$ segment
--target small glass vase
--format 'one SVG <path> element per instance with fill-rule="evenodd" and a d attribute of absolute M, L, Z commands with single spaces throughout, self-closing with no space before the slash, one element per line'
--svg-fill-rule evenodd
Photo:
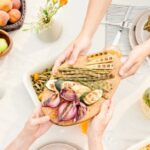
<path fill-rule="evenodd" d="M 53 42 L 57 40 L 60 36 L 62 32 L 62 24 L 60 23 L 61 22 L 55 19 L 54 19 L 50 22 L 52 23 L 49 23 L 47 27 L 43 29 L 42 29 L 39 31 L 37 33 L 38 38 L 42 41 L 47 42 Z"/>

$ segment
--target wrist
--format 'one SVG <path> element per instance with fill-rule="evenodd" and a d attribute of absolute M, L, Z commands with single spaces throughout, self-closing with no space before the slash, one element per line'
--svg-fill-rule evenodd
<path fill-rule="evenodd" d="M 94 136 L 88 136 L 88 142 L 89 150 L 102 150 L 102 146 L 103 148 L 102 143 L 102 136 L 96 136 L 98 135 Z"/>
<path fill-rule="evenodd" d="M 82 37 L 87 38 L 91 40 L 92 40 L 92 35 L 88 32 L 84 30 L 82 30 L 79 35 L 79 37 Z"/>
<path fill-rule="evenodd" d="M 16 143 L 15 141 L 16 147 L 24 147 L 24 149 L 28 149 L 36 139 L 31 135 L 30 135 L 23 130 L 22 132 L 21 130 L 21 132 L 16 139 Z"/>
<path fill-rule="evenodd" d="M 101 133 L 93 131 L 94 132 L 88 132 L 88 139 L 92 140 L 99 139 L 101 140 L 103 137 L 103 133 L 101 131 Z"/>

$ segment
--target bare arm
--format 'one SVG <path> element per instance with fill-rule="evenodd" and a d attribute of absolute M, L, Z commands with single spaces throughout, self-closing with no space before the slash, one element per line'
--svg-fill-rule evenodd
<path fill-rule="evenodd" d="M 98 27 L 108 8 L 111 2 L 111 0 L 89 0 L 89 3 L 85 20 L 82 28 L 81 31 L 75 40 L 72 42 L 70 44 L 65 50 L 62 54 L 57 60 L 55 63 L 53 70 L 53 73 L 55 73 L 57 72 L 57 68 L 67 59 L 70 64 L 74 64 L 78 57 L 78 56 L 82 55 L 88 51 L 90 47 L 92 42 L 92 38 Z"/>
<path fill-rule="evenodd" d="M 9 144 L 5 150 L 14 150 L 12 149 L 18 150 L 22 149 L 23 150 L 28 150 L 29 148 L 35 140 L 32 138 L 33 137 L 28 135 L 22 131 L 16 138 L 17 139 L 15 139 Z"/>
<path fill-rule="evenodd" d="M 95 136 L 94 134 L 93 136 L 88 138 L 88 144 L 89 150 L 103 150 L 102 138 L 98 137 L 94 138 Z"/>
<path fill-rule="evenodd" d="M 89 3 L 86 16 L 83 27 L 82 28 L 81 33 L 86 35 L 90 37 L 92 37 L 96 31 L 98 27 L 106 12 L 112 0 L 89 0 Z"/>
<path fill-rule="evenodd" d="M 5 149 L 6 150 L 28 150 L 29 148 L 32 144 L 32 143 L 46 132 L 48 131 L 48 130 L 51 126 L 52 125 L 50 121 L 49 122 L 49 118 L 48 116 L 44 116 L 41 109 L 41 106 L 39 106 L 33 113 L 31 117 L 30 117 L 22 130 L 19 134 Z"/>
<path fill-rule="evenodd" d="M 89 150 L 103 150 L 103 145 L 102 143 L 103 135 L 108 124 L 112 116 L 112 105 L 111 100 L 108 100 L 104 101 L 101 107 L 100 113 L 95 117 L 94 117 L 89 126 L 88 133 L 88 142 Z"/>

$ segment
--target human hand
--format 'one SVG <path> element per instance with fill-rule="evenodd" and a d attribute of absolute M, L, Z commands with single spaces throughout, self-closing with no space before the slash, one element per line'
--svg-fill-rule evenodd
<path fill-rule="evenodd" d="M 20 150 L 28 150 L 29 148 L 35 140 L 45 133 L 51 126 L 52 124 L 50 121 L 48 116 L 43 116 L 42 109 L 41 111 L 41 106 L 39 107 L 34 111 L 32 115 L 29 119 L 25 125 L 23 129 L 17 137 L 7 146 L 5 150 L 11 150 L 13 149 L 18 150 L 22 149 Z"/>
<path fill-rule="evenodd" d="M 98 115 L 93 118 L 89 126 L 88 133 L 88 137 L 90 138 L 91 136 L 91 138 L 95 137 L 95 138 L 99 137 L 100 138 L 102 137 L 105 130 L 112 116 L 113 111 L 112 110 L 112 104 L 111 100 L 107 100 L 105 101 L 104 101 L 101 107 L 100 113 Z"/>
<path fill-rule="evenodd" d="M 128 58 L 125 62 L 121 68 L 119 73 L 122 78 L 127 78 L 127 77 L 135 74 L 139 68 L 140 66 L 141 65 L 148 54 L 147 50 L 145 48 L 144 50 L 144 45 L 140 45 L 142 46 L 138 45 L 140 46 L 135 47 L 131 52 Z"/>
<path fill-rule="evenodd" d="M 91 38 L 85 35 L 82 34 L 78 36 L 65 50 L 56 61 L 53 68 L 53 72 L 54 74 L 56 73 L 58 68 L 63 62 L 67 60 L 70 65 L 71 63 L 71 65 L 75 63 L 77 59 L 80 55 L 84 55 L 89 49 L 91 45 Z"/>
<path fill-rule="evenodd" d="M 101 107 L 100 113 L 95 117 L 94 117 L 89 126 L 88 135 L 88 140 L 89 150 L 103 150 L 103 146 L 102 141 L 103 134 L 111 118 L 112 114 L 112 105 L 111 100 L 108 100 L 104 101 Z"/>
<path fill-rule="evenodd" d="M 44 116 L 41 109 L 41 106 L 37 107 L 27 122 L 24 127 L 22 132 L 27 136 L 33 137 L 31 138 L 34 140 L 35 140 L 44 134 L 52 125 L 52 123 L 50 121 L 49 116 Z"/>

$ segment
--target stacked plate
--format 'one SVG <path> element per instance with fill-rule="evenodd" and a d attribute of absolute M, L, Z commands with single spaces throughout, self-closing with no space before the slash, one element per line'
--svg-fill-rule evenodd
<path fill-rule="evenodd" d="M 144 26 L 148 20 L 148 18 L 150 15 L 150 10 L 148 11 L 147 11 L 138 16 L 137 16 L 133 22 L 133 24 L 129 31 L 129 40 L 132 47 L 133 48 L 138 45 L 143 43 L 145 41 L 150 38 L 150 32 L 149 32 L 145 30 L 144 31 Z"/>
<path fill-rule="evenodd" d="M 82 150 L 74 146 L 67 143 L 55 142 L 57 143 L 51 143 L 44 146 L 38 149 L 39 150 Z"/>

